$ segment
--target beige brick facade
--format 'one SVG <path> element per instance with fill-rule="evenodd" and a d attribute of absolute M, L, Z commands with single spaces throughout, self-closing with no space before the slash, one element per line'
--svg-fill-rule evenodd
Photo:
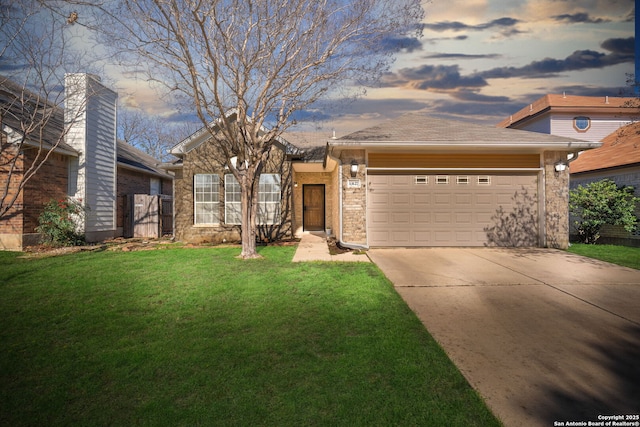
<path fill-rule="evenodd" d="M 177 240 L 190 243 L 210 243 L 239 242 L 240 238 L 240 225 L 228 225 L 224 223 L 225 214 L 224 193 L 224 175 L 230 172 L 225 167 L 221 157 L 212 144 L 204 143 L 184 155 L 182 169 L 177 171 L 174 179 L 175 187 L 175 236 Z M 258 240 L 273 240 L 290 238 L 293 234 L 292 225 L 293 210 L 292 203 L 292 180 L 291 163 L 286 160 L 284 152 L 279 147 L 274 147 L 270 159 L 263 169 L 262 173 L 279 173 L 281 177 L 282 198 L 281 205 L 281 224 L 258 226 Z M 220 220 L 218 224 L 212 225 L 200 225 L 194 224 L 194 203 L 193 186 L 195 174 L 217 174 L 220 178 L 219 205 L 218 215 Z"/>
<path fill-rule="evenodd" d="M 366 159 L 364 150 L 350 150 L 342 153 L 340 159 L 339 173 L 341 177 L 342 193 L 342 221 L 343 225 L 342 236 L 343 241 L 350 244 L 363 245 L 367 245 L 366 201 L 367 188 L 366 175 Z M 358 163 L 358 171 L 355 177 L 351 177 L 350 170 L 352 162 Z M 349 184 L 349 180 L 359 181 L 359 187 L 355 188 Z"/>
<path fill-rule="evenodd" d="M 299 236 L 304 231 L 303 222 L 304 218 L 303 205 L 303 193 L 304 185 L 313 184 L 320 184 L 325 186 L 325 229 L 331 230 L 331 234 L 335 234 L 338 223 L 334 221 L 332 214 L 337 209 L 336 200 L 333 196 L 336 193 L 334 185 L 333 174 L 330 172 L 294 172 L 293 179 L 294 183 L 293 192 L 293 214 L 294 234 Z"/>

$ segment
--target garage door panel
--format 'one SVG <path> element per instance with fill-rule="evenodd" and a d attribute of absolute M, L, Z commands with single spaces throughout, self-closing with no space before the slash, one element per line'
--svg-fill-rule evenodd
<path fill-rule="evenodd" d="M 448 225 L 452 224 L 452 217 L 450 212 L 435 212 L 433 216 L 434 218 L 434 223 L 438 224 L 439 225 Z"/>
<path fill-rule="evenodd" d="M 433 196 L 433 204 L 438 205 L 447 205 L 447 206 L 451 204 L 451 201 L 452 195 L 448 193 L 435 193 Z"/>
<path fill-rule="evenodd" d="M 394 193 L 391 197 L 392 202 L 397 206 L 401 208 L 406 206 L 407 208 L 410 204 L 411 200 L 411 196 L 407 193 Z"/>
<path fill-rule="evenodd" d="M 393 224 L 397 224 L 397 226 L 402 226 L 411 224 L 411 213 L 409 212 L 396 212 L 391 215 L 392 222 Z"/>
<path fill-rule="evenodd" d="M 412 212 L 414 225 L 419 226 L 422 224 L 429 224 L 432 222 L 431 219 L 431 213 L 429 212 L 414 212 L 416 211 Z"/>
<path fill-rule="evenodd" d="M 466 175 L 459 179 L 454 174 L 445 179 L 443 175 L 429 175 L 424 179 L 416 180 L 415 175 L 398 176 L 386 175 L 369 175 L 368 222 L 369 245 L 374 246 L 481 246 L 488 243 L 487 231 L 501 222 L 500 215 L 507 216 L 524 203 L 533 213 L 537 212 L 537 175 Z M 527 226 L 535 232 L 537 224 Z M 527 192 L 527 197 L 520 196 Z"/>

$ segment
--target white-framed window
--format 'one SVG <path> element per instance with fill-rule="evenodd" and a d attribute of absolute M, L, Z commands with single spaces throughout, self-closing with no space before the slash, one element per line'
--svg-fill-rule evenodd
<path fill-rule="evenodd" d="M 415 184 L 418 185 L 424 185 L 428 184 L 428 176 L 415 176 Z"/>
<path fill-rule="evenodd" d="M 279 174 L 261 174 L 259 183 L 257 224 L 278 224 L 280 220 L 281 178 Z M 235 177 L 230 173 L 225 176 L 225 224 L 236 225 L 241 224 L 241 193 L 240 186 Z"/>
<path fill-rule="evenodd" d="M 225 224 L 237 225 L 241 224 L 241 191 L 239 183 L 233 174 L 225 174 Z"/>
<path fill-rule="evenodd" d="M 478 185 L 490 185 L 491 183 L 491 177 L 489 176 L 478 176 L 478 177 L 477 181 Z"/>
<path fill-rule="evenodd" d="M 449 176 L 436 176 L 436 184 L 440 185 L 444 185 L 449 184 Z"/>
<path fill-rule="evenodd" d="M 219 224 L 219 176 L 215 174 L 196 174 L 194 177 L 194 224 Z"/>
<path fill-rule="evenodd" d="M 457 176 L 456 183 L 459 185 L 464 185 L 469 184 L 469 177 L 467 176 Z"/>
<path fill-rule="evenodd" d="M 281 178 L 279 174 L 261 174 L 259 186 L 259 198 L 257 218 L 257 222 L 260 224 L 277 224 L 280 222 Z"/>

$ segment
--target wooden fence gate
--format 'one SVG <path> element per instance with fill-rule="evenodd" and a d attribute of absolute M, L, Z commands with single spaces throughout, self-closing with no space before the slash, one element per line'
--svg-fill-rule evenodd
<path fill-rule="evenodd" d="M 123 231 L 124 237 L 157 238 L 173 233 L 173 223 L 172 200 L 171 196 L 155 195 L 136 194 L 127 196 L 125 206 L 125 214 Z"/>

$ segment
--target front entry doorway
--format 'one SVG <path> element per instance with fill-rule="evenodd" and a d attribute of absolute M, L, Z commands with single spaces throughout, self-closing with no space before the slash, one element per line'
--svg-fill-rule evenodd
<path fill-rule="evenodd" d="M 303 184 L 303 231 L 324 231 L 325 227 L 325 184 Z"/>

